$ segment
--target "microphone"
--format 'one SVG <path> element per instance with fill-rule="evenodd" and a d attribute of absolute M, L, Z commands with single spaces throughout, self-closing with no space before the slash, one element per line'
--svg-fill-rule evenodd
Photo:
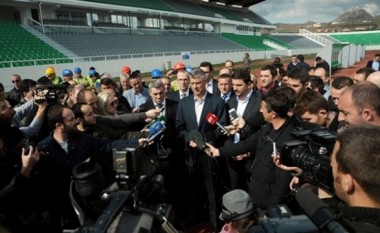
<path fill-rule="evenodd" d="M 159 136 L 163 134 L 166 130 L 165 123 L 165 121 L 158 121 L 149 127 L 149 129 L 150 135 L 147 140 L 146 143 L 149 143 L 155 139 Z"/>
<path fill-rule="evenodd" d="M 336 216 L 332 213 L 330 211 L 325 203 L 321 200 L 313 193 L 309 190 L 302 188 L 296 192 L 295 196 L 297 201 L 304 211 L 307 216 L 313 221 L 316 226 L 320 229 L 326 230 L 331 233 L 349 233 L 337 220 Z"/>
<path fill-rule="evenodd" d="M 167 120 L 166 116 L 162 115 L 161 116 L 154 118 L 150 123 L 149 121 L 148 128 L 149 128 L 154 124 L 157 122 L 161 122 L 162 121 L 167 122 Z"/>
<path fill-rule="evenodd" d="M 207 120 L 209 124 L 214 125 L 216 124 L 221 131 L 225 134 L 227 134 L 230 132 L 227 129 L 218 122 L 218 118 L 215 114 L 211 113 L 208 113 L 206 117 L 206 121 Z"/>
<path fill-rule="evenodd" d="M 196 143 L 197 147 L 199 150 L 204 151 L 207 147 L 205 143 L 205 141 L 202 135 L 199 131 L 195 130 L 192 130 L 189 135 L 190 139 Z"/>

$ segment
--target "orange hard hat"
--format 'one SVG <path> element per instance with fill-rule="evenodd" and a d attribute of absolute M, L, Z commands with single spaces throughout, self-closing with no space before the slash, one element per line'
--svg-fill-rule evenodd
<path fill-rule="evenodd" d="M 175 64 L 173 69 L 175 70 L 173 71 L 178 71 L 180 69 L 186 69 L 186 67 L 184 63 L 179 62 Z"/>
<path fill-rule="evenodd" d="M 123 66 L 122 69 L 122 73 L 125 74 L 126 73 L 127 74 L 131 74 L 131 68 L 128 66 Z"/>

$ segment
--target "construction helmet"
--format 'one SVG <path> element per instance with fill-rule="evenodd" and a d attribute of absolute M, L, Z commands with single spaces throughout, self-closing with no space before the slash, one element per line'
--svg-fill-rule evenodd
<path fill-rule="evenodd" d="M 73 74 L 73 72 L 69 69 L 64 69 L 62 72 L 62 76 L 70 76 L 68 75 L 72 76 Z"/>
<path fill-rule="evenodd" d="M 48 67 L 45 71 L 46 76 L 51 76 L 49 75 L 55 74 L 55 69 L 52 67 Z"/>
<path fill-rule="evenodd" d="M 153 69 L 151 73 L 151 76 L 153 79 L 157 79 L 162 77 L 163 76 L 162 72 L 158 69 Z"/>
<path fill-rule="evenodd" d="M 122 74 L 131 74 L 131 68 L 128 66 L 123 66 L 122 69 Z"/>
<path fill-rule="evenodd" d="M 192 66 L 186 66 L 186 71 L 190 73 L 192 72 Z"/>
<path fill-rule="evenodd" d="M 74 72 L 77 74 L 81 74 L 82 72 L 81 68 L 77 67 L 74 69 Z"/>
<path fill-rule="evenodd" d="M 173 71 L 178 71 L 180 69 L 186 69 L 186 67 L 184 63 L 179 62 L 175 64 L 173 69 L 175 70 Z"/>

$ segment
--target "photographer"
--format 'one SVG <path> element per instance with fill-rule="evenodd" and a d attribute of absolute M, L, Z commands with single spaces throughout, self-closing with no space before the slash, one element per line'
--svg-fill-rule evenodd
<path fill-rule="evenodd" d="M 32 204 L 33 194 L 33 186 L 30 177 L 32 170 L 39 159 L 39 152 L 30 147 L 28 153 L 21 149 L 25 142 L 25 138 L 22 132 L 16 127 L 12 127 L 9 118 L 11 108 L 7 105 L 2 105 L 6 102 L 0 101 L 0 225 L 4 226 L 13 232 L 41 232 L 41 220 L 38 213 L 38 207 Z"/>

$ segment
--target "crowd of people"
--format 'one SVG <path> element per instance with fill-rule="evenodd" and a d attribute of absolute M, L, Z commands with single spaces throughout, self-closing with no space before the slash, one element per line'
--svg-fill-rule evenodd
<path fill-rule="evenodd" d="M 176 224 L 186 229 L 206 220 L 211 221 L 214 232 L 248 232 L 271 208 L 288 203 L 288 196 L 298 187 L 308 187 L 317 194 L 323 191 L 304 180 L 290 168 L 282 164 L 279 159 L 282 143 L 297 139 L 293 132 L 300 129 L 311 129 L 323 127 L 339 135 L 330 159 L 334 181 L 335 193 L 328 194 L 341 200 L 339 215 L 349 229 L 355 232 L 378 232 L 380 211 L 380 181 L 378 177 L 380 128 L 380 87 L 379 55 L 365 67 L 357 71 L 354 77 L 330 77 L 330 65 L 320 57 L 316 57 L 314 67 L 305 62 L 303 55 L 292 56 L 289 64 L 283 65 L 279 56 L 272 64 L 261 67 L 258 78 L 250 72 L 251 59 L 246 52 L 243 61 L 243 69 L 236 68 L 233 61 L 226 59 L 225 66 L 217 72 L 209 61 L 201 62 L 198 68 L 193 68 L 179 62 L 166 74 L 156 69 L 152 71 L 150 80 L 143 80 L 140 71 L 134 71 L 128 66 L 122 67 L 119 81 L 115 82 L 109 73 L 99 74 L 93 66 L 89 69 L 88 76 L 83 76 L 82 68 L 64 69 L 60 78 L 53 66 L 46 68 L 44 76 L 37 80 L 23 79 L 17 73 L 10 78 L 14 86 L 5 96 L 3 84 L 0 85 L 0 227 L 11 232 L 60 232 L 64 229 L 74 229 L 86 224 L 81 221 L 72 205 L 73 187 L 73 170 L 86 161 L 93 161 L 100 164 L 104 179 L 104 188 L 116 182 L 112 163 L 112 149 L 117 148 L 142 148 L 155 162 L 155 172 L 165 176 L 165 187 L 168 202 L 172 205 L 178 220 Z M 163 123 L 166 131 L 151 142 L 149 127 L 157 119 L 165 119 Z M 90 208 L 89 219 L 96 220 L 102 209 Z M 200 146 L 204 140 L 206 146 Z"/>

